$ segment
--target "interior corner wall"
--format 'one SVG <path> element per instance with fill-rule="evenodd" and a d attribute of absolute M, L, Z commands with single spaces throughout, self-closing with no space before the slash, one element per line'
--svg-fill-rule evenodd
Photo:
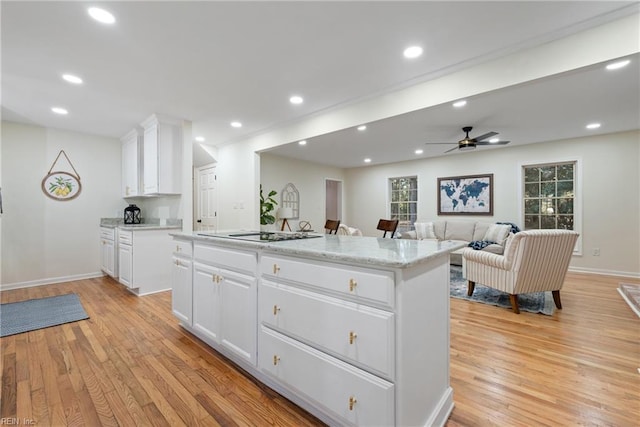
<path fill-rule="evenodd" d="M 3 289 L 72 280 L 101 275 L 100 266 L 99 225 L 101 217 L 119 216 L 126 205 L 120 194 L 121 170 L 121 143 L 118 139 L 95 136 L 3 121 L 1 130 L 2 144 L 1 174 L 4 209 L 1 241 L 2 251 L 2 276 L 1 281 Z M 81 179 L 82 189 L 78 197 L 68 201 L 60 201 L 49 198 L 41 191 L 41 181 L 47 174 L 60 150 L 65 150 Z M 73 172 L 64 159 L 53 169 Z"/>
<path fill-rule="evenodd" d="M 299 221 L 308 221 L 315 232 L 324 232 L 325 214 L 325 179 L 329 178 L 337 180 L 344 180 L 344 169 L 326 166 L 269 154 L 262 152 L 260 162 L 260 181 L 266 194 L 271 190 L 277 191 L 276 200 L 280 206 L 282 191 L 288 183 L 292 183 L 298 189 L 300 200 L 299 211 L 299 219 L 289 221 L 292 230 L 297 229 Z M 346 217 L 342 221 L 346 224 Z"/>
<path fill-rule="evenodd" d="M 508 221 L 521 225 L 518 194 L 520 164 L 540 163 L 579 158 L 582 163 L 582 255 L 573 257 L 571 264 L 572 270 L 640 277 L 640 175 L 638 171 L 638 162 L 640 147 L 640 131 L 622 132 L 574 139 L 482 150 L 434 158 L 383 165 L 347 169 L 345 182 L 346 210 L 353 226 L 361 229 L 365 235 L 378 236 L 377 221 L 388 216 L 388 179 L 393 177 L 418 176 L 418 221 L 439 219 L 455 220 L 470 219 L 485 221 Z M 494 173 L 494 203 L 493 216 L 467 216 L 461 217 L 437 216 L 437 178 L 461 175 L 485 174 Z M 600 256 L 593 256 L 593 248 L 600 248 Z"/>

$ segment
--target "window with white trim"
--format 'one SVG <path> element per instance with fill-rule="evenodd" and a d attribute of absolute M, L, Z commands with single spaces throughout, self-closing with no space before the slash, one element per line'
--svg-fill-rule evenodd
<path fill-rule="evenodd" d="M 540 164 L 536 165 L 523 165 L 523 223 L 525 230 L 538 229 L 560 229 L 575 230 L 575 222 L 577 212 L 576 207 L 577 161 Z"/>
<path fill-rule="evenodd" d="M 389 178 L 390 198 L 390 219 L 399 219 L 398 231 L 411 229 L 417 218 L 417 210 L 418 184 L 416 175 L 411 177 Z"/>

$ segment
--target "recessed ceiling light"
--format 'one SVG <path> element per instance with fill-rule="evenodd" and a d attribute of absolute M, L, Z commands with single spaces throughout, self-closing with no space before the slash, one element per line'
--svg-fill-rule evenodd
<path fill-rule="evenodd" d="M 306 140 L 302 140 L 297 143 L 300 145 L 306 145 L 307 143 L 307 141 Z"/>
<path fill-rule="evenodd" d="M 64 80 L 70 83 L 77 84 L 81 84 L 84 82 L 83 81 L 80 77 L 70 74 L 63 74 L 62 77 Z"/>
<path fill-rule="evenodd" d="M 235 128 L 240 128 L 242 127 L 242 123 L 237 121 L 234 121 L 230 123 L 231 126 Z"/>
<path fill-rule="evenodd" d="M 363 131 L 367 129 L 367 126 L 365 125 L 360 125 L 362 126 L 358 126 L 357 129 L 359 131 Z"/>
<path fill-rule="evenodd" d="M 64 115 L 68 114 L 68 111 L 65 109 L 61 107 L 52 107 L 51 110 L 53 112 L 60 115 Z"/>
<path fill-rule="evenodd" d="M 295 95 L 293 96 L 291 96 L 289 100 L 291 104 L 301 104 L 303 103 L 303 99 L 301 96 Z"/>
<path fill-rule="evenodd" d="M 623 60 L 611 63 L 606 66 L 606 69 L 609 70 L 614 70 L 622 68 L 626 66 L 630 63 L 630 60 L 626 59 L 628 60 Z"/>
<path fill-rule="evenodd" d="M 585 126 L 587 127 L 585 128 L 590 129 L 596 129 L 601 127 L 601 124 L 599 123 L 591 123 Z"/>
<path fill-rule="evenodd" d="M 496 143 L 500 141 L 500 138 L 496 137 L 494 138 L 492 138 L 487 142 L 492 143 Z"/>
<path fill-rule="evenodd" d="M 88 8 L 89 15 L 94 19 L 99 22 L 106 24 L 111 24 L 115 23 L 115 17 L 109 12 L 103 9 L 95 7 Z"/>
<path fill-rule="evenodd" d="M 371 159 L 369 158 L 365 158 L 364 161 L 366 163 L 370 163 L 371 161 Z"/>
<path fill-rule="evenodd" d="M 415 155 L 416 154 L 418 155 L 423 153 L 424 151 L 421 149 L 416 149 L 415 151 Z"/>
<path fill-rule="evenodd" d="M 423 51 L 423 48 L 419 46 L 412 46 L 407 48 L 406 48 L 403 53 L 406 58 L 416 58 L 422 55 Z"/>
<path fill-rule="evenodd" d="M 457 108 L 460 108 L 466 105 L 467 103 L 467 101 L 465 100 L 460 100 L 453 103 L 453 106 Z"/>
<path fill-rule="evenodd" d="M 202 136 L 196 136 L 195 139 L 197 142 L 204 142 L 205 140 L 206 139 Z"/>

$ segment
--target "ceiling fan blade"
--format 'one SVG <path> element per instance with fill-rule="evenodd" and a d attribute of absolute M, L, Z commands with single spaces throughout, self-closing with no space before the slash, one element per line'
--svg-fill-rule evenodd
<path fill-rule="evenodd" d="M 475 141 L 478 142 L 479 142 L 485 139 L 486 139 L 499 134 L 496 132 L 489 132 L 487 133 L 482 135 L 471 139 Z"/>
<path fill-rule="evenodd" d="M 425 144 L 425 145 L 438 144 L 449 144 L 447 145 L 453 144 L 457 144 L 457 142 L 428 142 L 426 143 Z"/>
<path fill-rule="evenodd" d="M 456 150 L 460 147 L 457 146 L 455 147 L 450 149 L 444 152 L 444 153 L 448 153 L 452 151 Z"/>
<path fill-rule="evenodd" d="M 509 143 L 511 141 L 500 141 L 492 143 L 493 142 L 485 141 L 475 142 L 476 145 L 504 145 Z"/>

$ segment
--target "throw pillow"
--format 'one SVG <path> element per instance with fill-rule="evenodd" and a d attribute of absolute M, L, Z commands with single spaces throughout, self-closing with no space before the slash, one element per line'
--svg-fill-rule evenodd
<path fill-rule="evenodd" d="M 483 240 L 488 241 L 494 242 L 501 245 L 505 242 L 504 241 L 508 236 L 511 230 L 511 226 L 504 224 L 491 224 L 487 230 L 483 239 Z"/>
<path fill-rule="evenodd" d="M 433 222 L 421 223 L 414 223 L 416 233 L 416 237 L 418 240 L 427 239 L 436 239 Z"/>

